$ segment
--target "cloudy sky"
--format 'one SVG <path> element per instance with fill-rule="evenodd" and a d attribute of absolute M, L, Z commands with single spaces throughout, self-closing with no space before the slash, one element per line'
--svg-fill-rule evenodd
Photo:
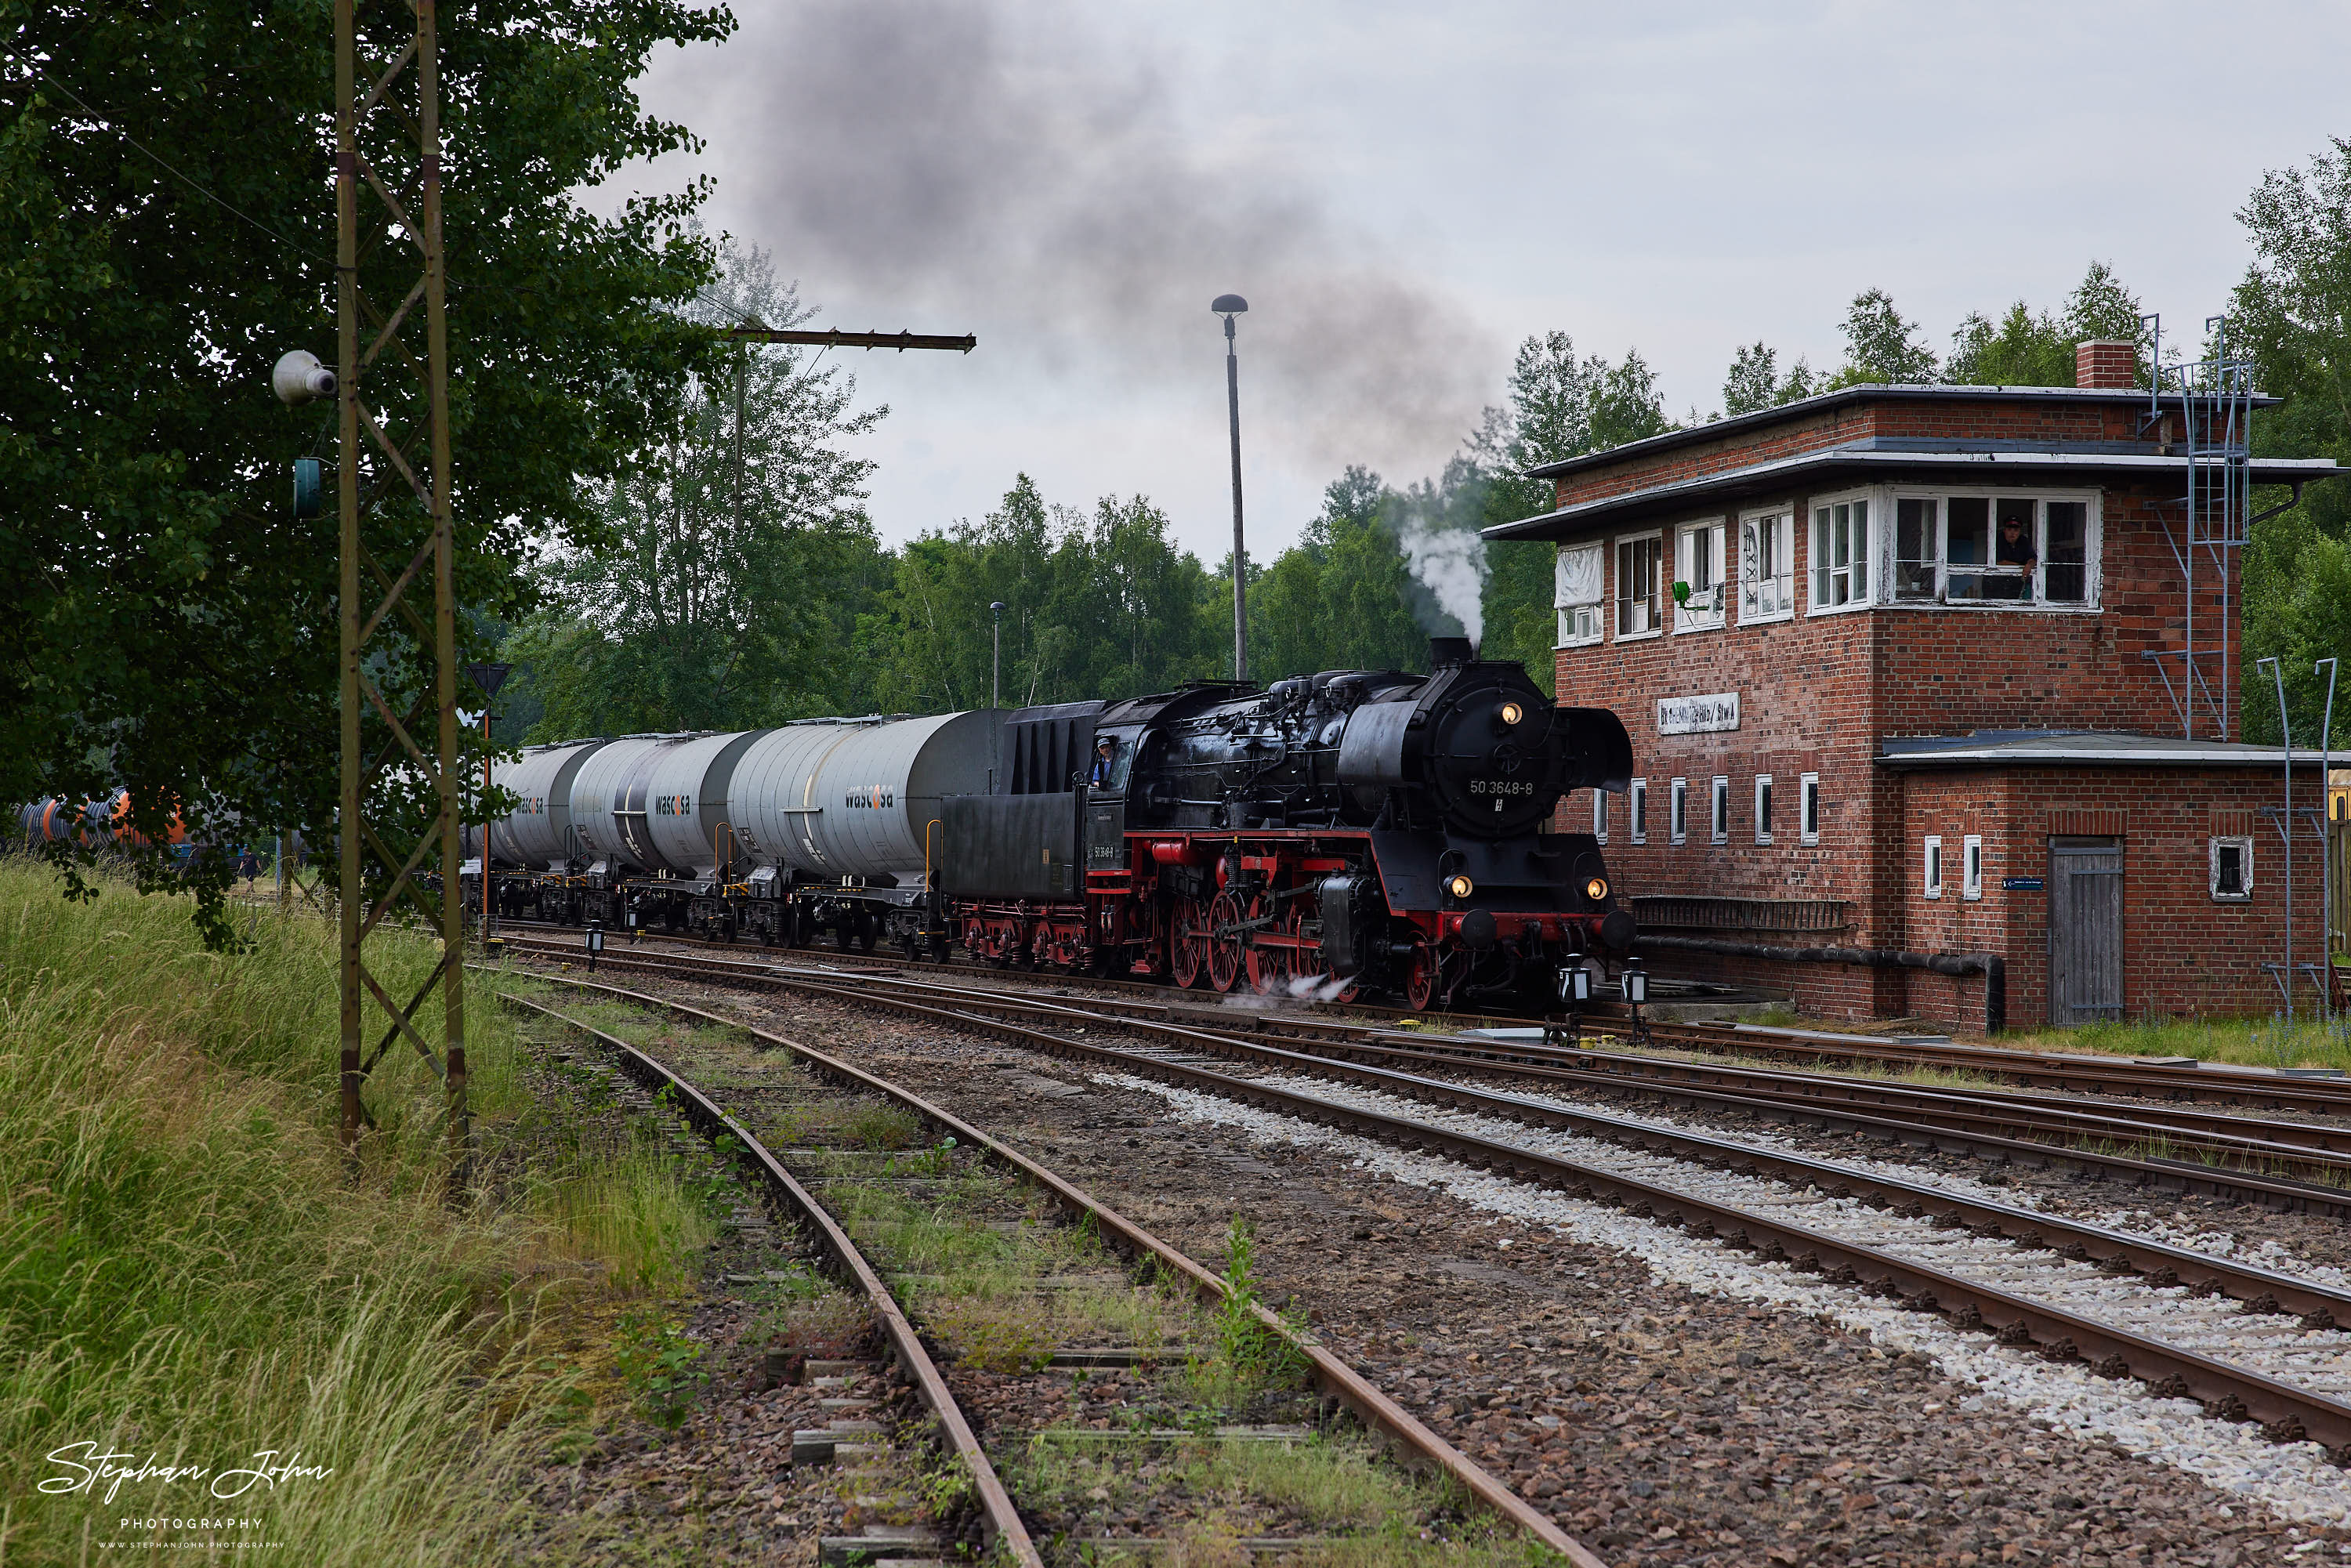
<path fill-rule="evenodd" d="M 865 450 L 880 462 L 872 511 L 891 542 L 987 511 L 1023 469 L 1058 503 L 1142 491 L 1170 511 L 1181 538 L 1212 562 L 1230 542 L 1221 334 L 1207 301 L 1240 291 L 1245 472 L 1253 554 L 1292 540 L 1329 477 L 1360 461 L 1400 483 L 1434 471 L 1500 391 L 1513 345 L 1552 328 L 1613 360 L 1635 346 L 1656 368 L 1670 412 L 1713 410 L 1734 346 L 1759 340 L 1833 368 L 1843 306 L 1862 287 L 1885 287 L 1940 348 L 1967 309 L 2054 304 L 2097 256 L 2181 334 L 2220 308 L 2248 257 L 2235 212 L 2263 170 L 2298 164 L 2351 129 L 2339 72 L 2351 53 L 2351 9 L 2336 5 L 2051 4 L 1628 5 L 1209 0 L 1081 5 L 1052 0 L 735 0 L 742 29 L 726 45 L 664 55 L 644 89 L 649 107 L 695 128 L 707 150 L 632 171 L 618 187 L 670 188 L 696 171 L 716 177 L 712 225 L 770 250 L 829 326 L 977 333 L 975 354 L 846 355 L 865 399 L 893 408 Z"/>

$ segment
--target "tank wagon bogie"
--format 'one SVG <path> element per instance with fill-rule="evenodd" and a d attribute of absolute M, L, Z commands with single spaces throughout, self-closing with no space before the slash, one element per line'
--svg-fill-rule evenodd
<path fill-rule="evenodd" d="M 1420 1008 L 1548 996 L 1562 965 L 1612 965 L 1635 936 L 1593 837 L 1548 830 L 1567 790 L 1628 787 L 1630 742 L 1613 713 L 1556 706 L 1515 664 L 1478 661 L 1464 640 L 1437 640 L 1429 674 L 1338 670 L 1257 688 L 1209 683 L 1149 697 L 917 717 L 812 720 L 730 734 L 632 737 L 534 749 L 495 772 L 518 805 L 487 832 L 496 906 L 506 913 L 664 927 L 789 946 L 818 942 L 945 958 L 955 944 L 982 962 L 1157 978 L 1185 987 L 1338 997 L 1375 989 Z"/>

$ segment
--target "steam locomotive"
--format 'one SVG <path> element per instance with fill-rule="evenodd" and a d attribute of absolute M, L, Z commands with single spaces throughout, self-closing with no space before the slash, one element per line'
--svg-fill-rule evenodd
<path fill-rule="evenodd" d="M 1633 760 L 1627 732 L 1610 711 L 1556 706 L 1515 664 L 1478 661 L 1465 639 L 1437 639 L 1429 674 L 1339 670 L 1254 687 L 1211 682 L 1151 696 L 902 719 L 823 720 L 727 735 L 633 737 L 535 748 L 493 773 L 517 809 L 468 837 L 465 897 L 511 915 L 652 926 L 794 946 L 829 936 L 843 949 L 892 946 L 942 960 L 956 944 L 977 960 L 1165 980 L 1196 988 L 1346 997 L 1369 989 L 1425 1009 L 1547 994 L 1562 965 L 1609 966 L 1635 937 L 1593 837 L 1546 831 L 1565 791 L 1627 788 Z"/>

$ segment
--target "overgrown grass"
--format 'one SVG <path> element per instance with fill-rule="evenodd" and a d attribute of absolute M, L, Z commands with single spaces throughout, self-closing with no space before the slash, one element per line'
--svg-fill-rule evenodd
<path fill-rule="evenodd" d="M 486 1555 L 561 1384 L 525 1370 L 540 1354 L 531 1332 L 568 1256 L 609 1253 L 643 1276 L 693 1234 L 673 1213 L 645 1211 L 643 1169 L 609 1169 L 599 1181 L 543 1184 L 537 1204 L 450 1203 L 441 1084 L 410 1046 L 394 1046 L 366 1093 L 375 1121 L 355 1180 L 337 1147 L 335 931 L 313 916 L 244 921 L 254 950 L 232 956 L 202 950 L 183 902 L 110 885 L 94 904 L 67 904 L 44 870 L 0 859 L 0 1484 L 8 1563 L 101 1559 L 110 1541 L 202 1540 L 207 1531 L 118 1530 L 120 1518 L 229 1516 L 260 1521 L 238 1536 L 278 1542 L 277 1561 L 328 1564 L 473 1563 Z M 528 1108 L 512 1019 L 474 989 L 466 1038 L 478 1145 L 493 1149 Z M 76 1489 L 68 1458 L 120 1453 L 119 1463 L 252 1469 L 260 1450 L 332 1472 L 215 1496 L 204 1477 Z M 432 961 L 428 945 L 390 931 L 371 940 L 371 965 L 389 993 L 413 993 Z M 420 1031 L 439 1043 L 443 1010 L 435 1000 L 418 1009 Z"/>

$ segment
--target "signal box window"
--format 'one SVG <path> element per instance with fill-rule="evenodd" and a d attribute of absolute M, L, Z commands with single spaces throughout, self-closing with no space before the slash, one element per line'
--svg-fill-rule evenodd
<path fill-rule="evenodd" d="M 1982 840 L 1980 835 L 1968 835 L 1963 838 L 1962 873 L 1962 895 L 1965 900 L 1980 900 L 1982 894 L 1983 880 Z"/>
<path fill-rule="evenodd" d="M 1669 840 L 1672 844 L 1678 845 L 1687 842 L 1687 782 L 1686 779 L 1677 778 L 1671 780 L 1669 797 Z"/>
<path fill-rule="evenodd" d="M 1819 506 L 1814 509 L 1813 612 L 1816 613 L 1850 604 L 1866 603 L 1869 599 L 1869 503 L 1865 498 Z"/>
<path fill-rule="evenodd" d="M 1616 635 L 1621 638 L 1654 635 L 1663 630 L 1659 605 L 1660 536 L 1653 535 L 1617 542 Z"/>
<path fill-rule="evenodd" d="M 1558 621 L 1558 647 L 1586 645 L 1602 642 L 1604 626 L 1604 546 L 1596 543 L 1561 549 L 1555 564 L 1555 606 Z"/>
<path fill-rule="evenodd" d="M 2252 895 L 2253 870 L 2253 840 L 2247 836 L 2215 836 L 2210 841 L 2210 894 L 2212 900 L 2225 902 L 2249 902 Z"/>
<path fill-rule="evenodd" d="M 1724 625 L 1726 599 L 1723 579 L 1725 528 L 1721 523 L 1700 523 L 1678 530 L 1676 562 L 1678 585 L 1687 585 L 1687 599 L 1677 605 L 1675 623 L 1677 632 L 1718 629 Z"/>
<path fill-rule="evenodd" d="M 1820 836 L 1820 781 L 1817 773 L 1806 773 L 1800 777 L 1800 838 L 1802 843 L 1808 845 L 1818 843 Z"/>
<path fill-rule="evenodd" d="M 1604 845 L 1608 841 L 1608 792 L 1603 789 L 1596 789 L 1592 791 L 1593 798 L 1592 813 L 1592 833 L 1597 841 Z"/>
<path fill-rule="evenodd" d="M 1943 893 L 1943 876 L 1942 841 L 1939 836 L 1928 836 L 1924 841 L 1924 896 L 1929 899 L 1941 899 Z"/>
<path fill-rule="evenodd" d="M 1740 574 L 1740 622 L 1743 625 L 1788 619 L 1794 612 L 1792 517 L 1783 510 L 1744 517 L 1741 521 Z"/>
<path fill-rule="evenodd" d="M 1960 495 L 1896 497 L 1893 597 L 1896 602 L 1938 602 L 1956 605 L 2086 605 L 2092 599 L 2089 563 L 2091 523 L 2087 503 L 2011 495 Z"/>
<path fill-rule="evenodd" d="M 1646 779 L 1637 778 L 1631 780 L 1628 805 L 1628 831 L 1630 842 L 1634 844 L 1646 844 Z"/>
<path fill-rule="evenodd" d="M 1754 806 L 1755 842 L 1760 845 L 1772 844 L 1772 800 L 1773 779 L 1771 776 L 1758 776 L 1754 782 Z"/>
<path fill-rule="evenodd" d="M 1710 801 L 1710 841 L 1719 844 L 1727 843 L 1729 839 L 1729 780 L 1727 777 L 1717 776 L 1711 780 Z"/>

